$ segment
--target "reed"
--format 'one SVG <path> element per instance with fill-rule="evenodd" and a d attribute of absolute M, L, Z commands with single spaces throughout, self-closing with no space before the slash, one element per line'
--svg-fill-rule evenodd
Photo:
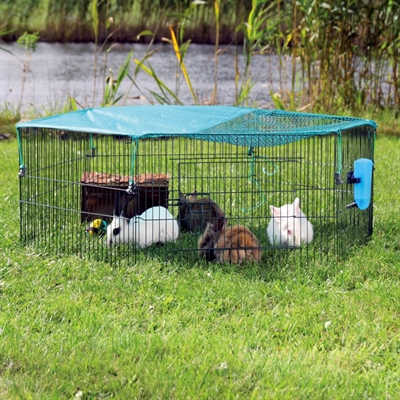
<path fill-rule="evenodd" d="M 33 34 L 25 33 L 18 38 L 18 44 L 25 49 L 25 55 L 23 63 L 23 67 L 22 72 L 23 72 L 22 79 L 22 86 L 20 99 L 18 107 L 18 110 L 21 110 L 24 93 L 25 83 L 27 78 L 27 74 L 31 73 L 29 66 L 32 56 L 32 54 L 36 51 L 37 45 L 38 39 L 39 41 L 39 37 L 36 32 Z"/>
<path fill-rule="evenodd" d="M 285 11 L 282 20 L 289 28 L 282 34 L 285 40 L 284 49 L 291 57 L 292 86 L 289 91 L 293 95 L 296 91 L 301 94 L 298 106 L 322 109 L 361 108 L 368 104 L 379 106 L 400 106 L 398 75 L 398 67 L 400 35 L 400 22 L 397 17 L 400 11 L 400 2 L 381 0 L 364 3 L 351 0 L 344 3 L 337 0 L 321 3 L 308 0 L 300 0 Z M 300 86 L 296 86 L 296 82 L 300 82 Z"/>

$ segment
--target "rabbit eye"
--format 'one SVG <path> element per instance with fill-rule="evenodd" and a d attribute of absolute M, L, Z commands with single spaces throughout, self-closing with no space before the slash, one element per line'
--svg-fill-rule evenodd
<path fill-rule="evenodd" d="M 119 226 L 118 228 L 114 228 L 113 231 L 113 235 L 115 236 L 119 234 L 120 233 L 120 229 L 121 229 Z"/>
<path fill-rule="evenodd" d="M 292 234 L 292 230 L 288 229 L 287 233 L 289 234 L 287 235 L 291 235 Z"/>

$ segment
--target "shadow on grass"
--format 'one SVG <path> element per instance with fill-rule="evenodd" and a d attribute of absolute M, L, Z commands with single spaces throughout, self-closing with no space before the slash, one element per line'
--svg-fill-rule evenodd
<path fill-rule="evenodd" d="M 259 239 L 262 247 L 262 258 L 260 263 L 247 263 L 240 265 L 220 264 L 216 262 L 209 262 L 200 258 L 197 249 L 197 245 L 199 237 L 183 231 L 176 242 L 163 245 L 156 244 L 144 249 L 136 248 L 132 245 L 107 246 L 105 236 L 90 235 L 85 231 L 86 224 L 82 224 L 78 228 L 73 224 L 60 224 L 56 220 L 50 228 L 46 228 L 42 234 L 30 235 L 25 235 L 25 243 L 39 254 L 50 257 L 75 255 L 82 259 L 92 262 L 106 263 L 115 268 L 133 268 L 137 265 L 145 266 L 171 274 L 185 272 L 196 269 L 207 271 L 217 271 L 228 274 L 239 274 L 249 280 L 258 280 L 268 282 L 291 279 L 304 280 L 311 276 L 317 278 L 321 283 L 333 273 L 341 269 L 337 261 L 346 262 L 359 247 L 354 245 L 368 242 L 367 237 L 356 237 L 355 233 L 349 232 L 349 226 L 345 224 L 341 226 L 334 223 L 316 224 L 313 242 L 300 248 L 280 249 L 271 247 L 268 241 L 265 227 L 250 227 Z"/>

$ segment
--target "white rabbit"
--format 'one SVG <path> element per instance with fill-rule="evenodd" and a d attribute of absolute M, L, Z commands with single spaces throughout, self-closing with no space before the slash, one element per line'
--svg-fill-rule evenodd
<path fill-rule="evenodd" d="M 286 247 L 291 246 L 298 247 L 303 244 L 307 244 L 313 240 L 313 226 L 307 219 L 306 215 L 302 211 L 299 206 L 299 198 L 296 198 L 292 204 L 286 204 L 278 208 L 279 207 L 270 206 L 271 213 L 272 217 L 267 228 L 267 233 L 270 243 L 278 247 Z"/>
<path fill-rule="evenodd" d="M 138 247 L 144 248 L 156 243 L 164 243 L 168 241 L 175 241 L 179 235 L 179 226 L 175 217 L 164 207 L 159 206 L 150 208 L 138 216 L 128 219 L 121 216 L 114 216 L 113 220 L 107 228 L 107 245 L 135 242 Z"/>

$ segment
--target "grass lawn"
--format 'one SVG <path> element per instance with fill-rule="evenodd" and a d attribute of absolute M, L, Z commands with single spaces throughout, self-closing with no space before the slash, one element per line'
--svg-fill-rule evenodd
<path fill-rule="evenodd" d="M 69 399 L 193 398 L 360 399 L 398 399 L 400 389 L 400 137 L 378 137 L 375 156 L 374 233 L 371 241 L 343 261 L 307 266 L 224 266 L 202 263 L 178 268 L 153 261 L 120 267 L 80 259 L 76 257 L 49 258 L 19 246 L 18 168 L 17 143 L 15 139 L 0 142 L 0 393 L 0 398 Z"/>

